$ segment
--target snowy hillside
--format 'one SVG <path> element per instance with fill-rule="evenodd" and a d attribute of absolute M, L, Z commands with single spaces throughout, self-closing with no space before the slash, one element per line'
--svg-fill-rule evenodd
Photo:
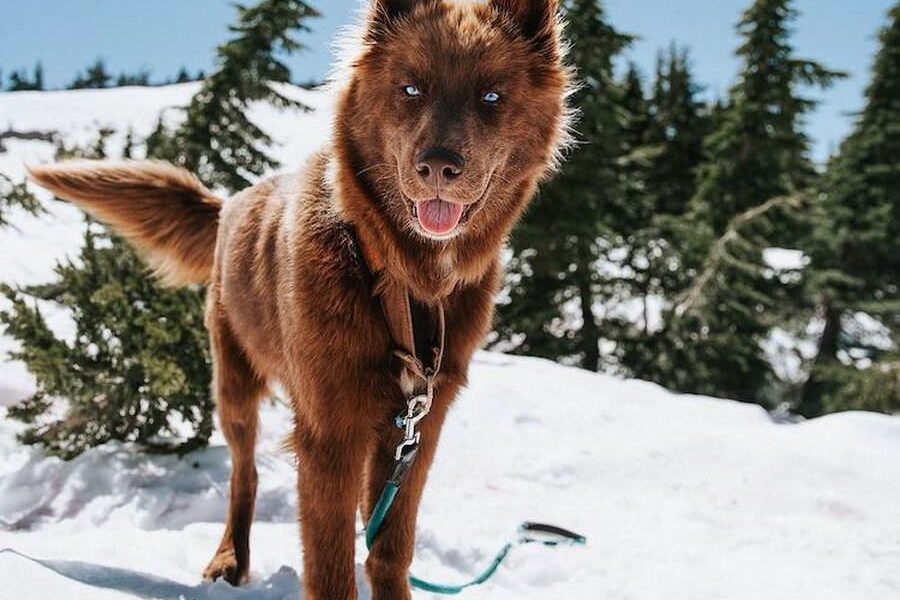
<path fill-rule="evenodd" d="M 474 575 L 525 519 L 555 523 L 587 535 L 587 546 L 552 549 L 528 546 L 516 549 L 493 581 L 463 593 L 466 599 L 743 600 L 879 600 L 900 596 L 900 419 L 867 413 L 845 413 L 794 425 L 774 423 L 761 408 L 724 400 L 673 395 L 655 385 L 593 374 L 543 361 L 481 352 L 473 365 L 470 384 L 451 413 L 423 501 L 414 571 L 418 576 L 453 583 Z M 252 581 L 247 588 L 200 584 L 200 574 L 220 537 L 227 496 L 228 458 L 220 434 L 209 448 L 180 459 L 139 454 L 127 446 L 108 444 L 65 464 L 14 442 L 18 425 L 0 418 L 0 599 L 294 599 L 300 590 L 294 465 L 278 447 L 291 422 L 286 407 L 273 403 L 264 409 L 259 458 L 260 490 L 252 542 Z M 189 85 L 97 91 L 0 94 L 0 129 L 56 129 L 71 143 L 92 141 L 99 126 L 117 127 L 112 152 L 130 125 L 139 138 L 151 131 L 161 108 L 185 103 L 195 87 Z M 19 230 L 0 231 L 0 282 L 33 283 L 48 280 L 55 260 L 77 252 L 83 225 L 77 210 L 48 200 L 49 216 L 13 218 Z M 292 93 L 319 109 L 311 115 L 260 109 L 253 116 L 282 143 L 275 153 L 289 169 L 324 140 L 329 120 L 327 95 L 299 90 Z M 7 140 L 9 152 L 0 154 L 0 171 L 20 181 L 23 161 L 49 161 L 54 151 L 48 143 Z M 16 402 L 34 385 L 21 365 L 0 361 L 0 404 Z M 50 312 L 51 322 L 62 334 L 70 330 L 65 315 Z M 357 544 L 360 582 L 366 545 L 360 537 Z M 0 352 L 11 347 L 11 341 L 0 337 Z"/>

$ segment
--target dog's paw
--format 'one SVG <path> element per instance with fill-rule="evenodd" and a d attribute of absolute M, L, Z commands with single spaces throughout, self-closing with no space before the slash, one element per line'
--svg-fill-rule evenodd
<path fill-rule="evenodd" d="M 246 581 L 248 573 L 246 564 L 239 564 L 239 563 L 232 548 L 219 550 L 204 571 L 203 576 L 204 581 L 211 582 L 219 579 L 223 579 L 233 586 L 238 586 Z"/>

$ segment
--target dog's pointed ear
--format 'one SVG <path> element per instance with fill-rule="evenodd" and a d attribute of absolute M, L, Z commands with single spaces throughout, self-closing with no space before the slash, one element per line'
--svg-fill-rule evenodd
<path fill-rule="evenodd" d="M 371 41 L 376 41 L 382 37 L 392 22 L 408 13 L 418 4 L 425 0 L 372 0 L 370 7 L 367 28 L 367 35 Z"/>
<path fill-rule="evenodd" d="M 491 5 L 494 9 L 513 21 L 521 35 L 532 42 L 539 50 L 555 53 L 558 45 L 557 8 L 558 0 L 491 0 Z"/>

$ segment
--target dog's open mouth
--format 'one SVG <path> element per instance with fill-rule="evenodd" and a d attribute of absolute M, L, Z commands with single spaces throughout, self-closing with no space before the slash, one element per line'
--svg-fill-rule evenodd
<path fill-rule="evenodd" d="M 466 204 L 444 200 L 439 198 L 417 201 L 408 200 L 412 216 L 426 235 L 436 238 L 447 238 L 451 236 L 469 221 L 473 214 L 479 210 L 483 203 L 485 197 L 481 197 L 478 201 Z"/>
<path fill-rule="evenodd" d="M 468 206 L 462 204 L 443 200 L 438 198 L 414 202 L 413 212 L 420 226 L 425 232 L 437 236 L 449 235 L 459 224 Z"/>

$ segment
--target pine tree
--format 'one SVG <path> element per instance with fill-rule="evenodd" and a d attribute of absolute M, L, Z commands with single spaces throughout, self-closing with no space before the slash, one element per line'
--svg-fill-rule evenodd
<path fill-rule="evenodd" d="M 728 104 L 721 114 L 716 129 L 705 139 L 704 150 L 707 159 L 700 169 L 697 194 L 694 200 L 697 211 L 720 234 L 734 216 L 777 196 L 788 195 L 808 188 L 814 182 L 815 170 L 808 157 L 809 140 L 802 130 L 803 118 L 817 104 L 814 100 L 798 95 L 798 87 L 811 85 L 826 87 L 841 74 L 827 69 L 818 63 L 795 57 L 790 41 L 790 25 L 797 15 L 790 0 L 756 0 L 743 15 L 737 27 L 744 41 L 736 52 L 743 66 L 738 81 L 730 91 Z"/>
<path fill-rule="evenodd" d="M 622 205 L 632 212 L 627 215 L 627 223 L 639 226 L 649 221 L 655 208 L 649 199 L 647 186 L 648 172 L 657 149 L 648 147 L 648 139 L 652 125 L 649 104 L 644 92 L 642 78 L 636 66 L 632 63 L 628 68 L 621 84 L 622 92 L 620 111 L 621 133 L 620 131 L 621 155 L 617 160 L 618 166 L 618 176 L 621 182 L 623 193 Z M 631 234 L 623 221 L 617 228 L 616 236 L 627 239 Z"/>
<path fill-rule="evenodd" d="M 160 289 L 147 275 L 147 267 L 126 244 L 95 225 L 87 227 L 79 260 L 57 264 L 55 282 L 18 289 L 3 285 L 0 289 L 13 307 L 0 313 L 0 322 L 21 347 L 9 357 L 23 361 L 37 380 L 38 390 L 30 399 L 8 409 L 8 415 L 29 425 L 20 438 L 27 444 L 39 443 L 50 453 L 69 459 L 89 448 L 112 440 L 131 441 L 159 451 L 183 451 L 205 444 L 212 431 L 212 402 L 209 391 L 210 367 L 206 336 L 202 326 L 202 295 L 193 290 Z M 50 301 L 70 311 L 76 326 L 75 340 L 70 343 L 54 336 L 35 300 Z"/>
<path fill-rule="evenodd" d="M 27 74 L 24 70 L 19 70 L 11 73 L 9 77 L 9 82 L 6 89 L 13 92 L 18 91 L 27 91 L 32 89 L 32 87 Z"/>
<path fill-rule="evenodd" d="M 179 70 L 177 74 L 175 79 L 175 83 L 183 83 L 188 82 L 194 80 L 187 71 L 183 65 Z"/>
<path fill-rule="evenodd" d="M 102 58 L 98 58 L 95 62 L 87 68 L 84 74 L 79 73 L 69 86 L 69 89 L 100 89 L 109 87 L 110 83 L 114 78 L 106 69 L 105 63 Z"/>
<path fill-rule="evenodd" d="M 624 194 L 617 159 L 623 155 L 622 124 L 620 120 L 623 89 L 613 76 L 613 60 L 630 42 L 631 38 L 618 32 L 607 22 L 601 4 L 595 0 L 571 0 L 563 3 L 568 23 L 567 36 L 572 45 L 568 59 L 576 66 L 582 84 L 571 99 L 581 112 L 577 128 L 578 145 L 565 162 L 559 175 L 541 189 L 523 220 L 513 233 L 511 244 L 514 254 L 510 264 L 510 301 L 498 307 L 500 346 L 518 352 L 579 362 L 584 368 L 599 369 L 600 328 L 594 310 L 601 282 L 596 265 L 620 231 L 620 222 L 630 211 L 623 201 Z"/>
<path fill-rule="evenodd" d="M 650 143 L 651 131 L 656 127 L 651 112 L 651 99 L 646 98 L 641 75 L 634 64 L 630 64 L 622 83 L 622 97 L 620 110 L 622 155 L 616 159 L 618 175 L 621 187 L 621 203 L 623 210 L 616 221 L 615 230 L 608 231 L 606 239 L 609 248 L 603 260 L 609 266 L 595 288 L 596 294 L 605 305 L 623 304 L 634 301 L 643 302 L 642 330 L 646 331 L 649 322 L 647 299 L 651 292 L 648 271 L 654 266 L 647 261 L 653 257 L 653 246 L 657 236 L 652 226 L 656 213 L 655 198 L 649 186 L 650 172 L 662 149 Z M 603 324 L 604 336 L 620 345 L 618 349 L 621 353 L 621 344 L 634 330 L 634 320 L 607 310 Z"/>
<path fill-rule="evenodd" d="M 122 154 L 122 158 L 127 159 L 131 159 L 135 158 L 135 146 L 136 144 L 134 132 L 132 127 L 129 127 L 127 131 L 123 147 Z"/>
<path fill-rule="evenodd" d="M 219 47 L 217 69 L 205 80 L 202 88 L 185 109 L 185 121 L 173 132 L 168 132 L 161 119 L 156 131 L 148 142 L 148 155 L 169 160 L 194 172 L 208 185 L 236 191 L 248 185 L 252 176 L 258 176 L 279 164 L 261 148 L 272 144 L 273 140 L 248 118 L 247 111 L 252 102 L 262 101 L 278 106 L 306 110 L 311 109 L 279 92 L 275 84 L 290 82 L 290 69 L 278 58 L 279 54 L 295 52 L 305 47 L 292 37 L 295 31 L 309 31 L 306 20 L 318 16 L 318 12 L 306 3 L 299 0 L 263 0 L 253 7 L 238 6 L 238 23 L 230 29 L 237 36 Z"/>
<path fill-rule="evenodd" d="M 801 130 L 804 116 L 816 103 L 797 94 L 801 85 L 827 86 L 839 75 L 812 61 L 796 58 L 790 43 L 790 24 L 796 15 L 789 0 L 756 0 L 740 19 L 737 29 L 744 40 L 737 51 L 743 68 L 726 101 L 714 116 L 715 127 L 703 142 L 704 159 L 698 171 L 697 188 L 689 216 L 680 223 L 680 246 L 706 249 L 706 257 L 695 251 L 681 253 L 680 268 L 689 273 L 696 273 L 697 280 L 664 316 L 665 326 L 646 347 L 650 362 L 642 367 L 656 381 L 677 390 L 725 396 L 741 400 L 768 403 L 764 388 L 772 381 L 772 371 L 760 345 L 792 295 L 782 279 L 773 276 L 762 259 L 762 249 L 797 236 L 800 223 L 792 218 L 806 190 L 814 183 L 816 174 L 808 155 L 808 140 Z"/>
<path fill-rule="evenodd" d="M 31 215 L 38 215 L 45 211 L 39 201 L 29 190 L 25 182 L 15 183 L 7 175 L 0 174 L 0 228 L 8 227 L 12 226 L 7 215 L 11 209 L 20 209 Z"/>
<path fill-rule="evenodd" d="M 678 265 L 689 277 L 681 277 L 679 281 L 690 281 L 690 285 L 676 296 L 662 316 L 663 327 L 641 343 L 639 376 L 654 381 L 674 390 L 769 404 L 773 400 L 763 393 L 771 382 L 771 368 L 759 345 L 772 324 L 783 317 L 772 312 L 779 303 L 787 303 L 793 291 L 786 281 L 770 277 L 766 268 L 759 264 L 759 255 L 773 235 L 773 223 L 778 222 L 774 215 L 787 209 L 796 210 L 803 199 L 790 196 L 779 196 L 735 216 L 720 237 L 715 236 L 711 227 L 691 217 L 674 221 L 674 238 L 679 246 Z"/>
<path fill-rule="evenodd" d="M 24 69 L 19 70 L 12 73 L 9 78 L 8 91 L 40 91 L 44 89 L 43 70 L 42 64 L 39 62 L 35 65 L 33 76 L 29 77 L 27 73 Z"/>
<path fill-rule="evenodd" d="M 38 62 L 35 67 L 34 74 L 34 89 L 38 91 L 44 90 L 44 81 L 43 68 L 42 63 Z"/>
<path fill-rule="evenodd" d="M 646 143 L 658 150 L 653 158 L 647 177 L 647 187 L 654 197 L 654 214 L 683 215 L 696 192 L 697 171 L 703 159 L 703 141 L 709 126 L 709 112 L 698 97 L 702 89 L 694 80 L 691 71 L 689 54 L 686 48 L 680 49 L 672 44 L 666 53 L 658 53 L 655 81 L 651 101 L 652 126 L 648 130 Z"/>
<path fill-rule="evenodd" d="M 657 376 L 655 362 L 659 360 L 652 338 L 658 326 L 657 307 L 666 302 L 671 303 L 690 281 L 691 273 L 687 266 L 698 263 L 697 253 L 702 255 L 704 242 L 684 217 L 695 191 L 696 173 L 702 158 L 702 141 L 709 125 L 709 111 L 697 97 L 701 89 L 693 80 L 687 50 L 677 48 L 673 43 L 666 52 L 658 53 L 655 78 L 648 104 L 648 113 L 643 119 L 647 124 L 640 143 L 631 153 L 643 158 L 644 166 L 636 175 L 644 196 L 640 201 L 646 208 L 645 215 L 629 238 L 627 266 L 629 271 L 627 299 L 641 304 L 641 318 L 624 323 L 617 339 L 617 356 L 628 375 L 650 380 Z"/>
<path fill-rule="evenodd" d="M 900 158 L 900 4 L 895 4 L 888 16 L 888 23 L 880 34 L 880 49 L 875 60 L 871 82 L 866 91 L 866 106 L 857 120 L 853 131 L 829 166 L 816 216 L 816 228 L 809 253 L 812 259 L 808 284 L 812 298 L 824 323 L 811 373 L 803 389 L 798 411 L 808 417 L 839 409 L 862 408 L 892 412 L 900 410 L 900 358 L 897 354 L 900 332 Z M 872 317 L 890 332 L 894 351 L 885 351 L 853 333 L 848 326 L 854 311 L 861 311 Z M 842 363 L 838 354 L 848 357 Z"/>
<path fill-rule="evenodd" d="M 115 79 L 115 87 L 134 86 L 150 86 L 150 73 L 146 70 L 142 70 L 135 74 L 130 74 L 122 73 Z"/>

